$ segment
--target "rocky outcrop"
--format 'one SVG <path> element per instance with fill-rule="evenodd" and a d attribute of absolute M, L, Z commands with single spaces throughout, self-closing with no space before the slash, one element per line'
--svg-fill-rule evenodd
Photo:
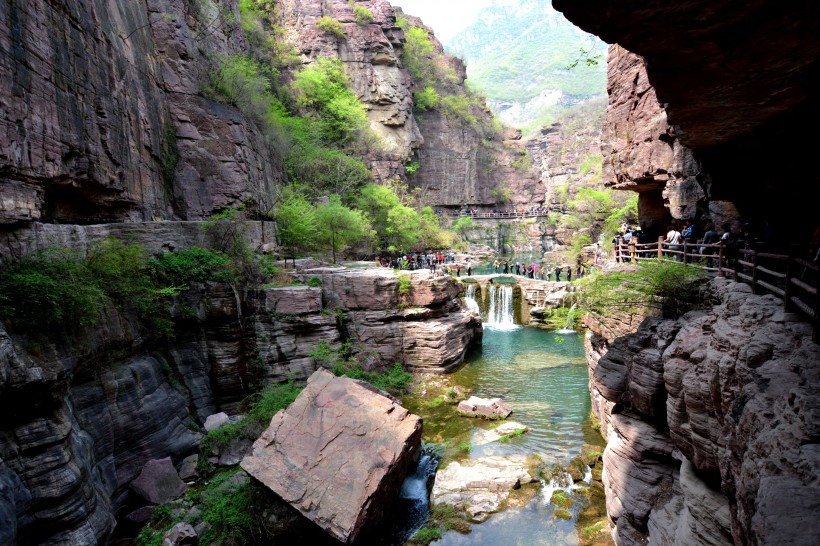
<path fill-rule="evenodd" d="M 699 165 L 690 149 L 681 144 L 679 138 L 680 128 L 669 124 L 666 110 L 658 101 L 655 90 L 648 81 L 645 59 L 613 44 L 609 49 L 608 66 L 609 80 L 608 84 L 609 100 L 601 140 L 604 181 L 612 188 L 638 192 L 641 215 L 641 228 L 654 239 L 665 232 L 672 219 L 693 220 L 709 208 L 706 198 L 708 190 Z M 720 210 L 714 210 L 710 216 L 719 226 L 723 221 L 736 219 L 723 216 Z"/>
<path fill-rule="evenodd" d="M 593 407 L 608 443 L 604 455 L 604 485 L 616 544 L 727 544 L 811 544 L 820 529 L 811 515 L 818 505 L 817 458 L 812 447 L 816 438 L 820 403 L 816 394 L 820 379 L 815 366 L 820 359 L 820 346 L 812 342 L 810 325 L 796 321 L 775 298 L 752 295 L 748 286 L 716 278 L 709 286 L 709 297 L 715 307 L 690 313 L 676 321 L 648 317 L 633 334 L 609 340 L 597 332 L 587 337 Z"/>
<path fill-rule="evenodd" d="M 375 268 L 354 270 L 332 269 L 310 272 L 323 279 L 323 287 L 292 286 L 239 292 L 224 283 L 196 284 L 175 303 L 175 340 L 167 345 L 153 345 L 143 336 L 135 317 L 112 310 L 103 325 L 73 346 L 29 345 L 24 337 L 11 337 L 0 329 L 0 497 L 3 501 L 0 516 L 8 542 L 52 544 L 62 542 L 93 544 L 105 541 L 114 526 L 113 514 L 130 500 L 132 484 L 149 460 L 168 458 L 189 477 L 193 471 L 186 459 L 198 446 L 200 435 L 192 430 L 219 411 L 236 414 L 253 386 L 306 379 L 324 364 L 314 353 L 323 343 L 331 351 L 350 340 L 361 362 L 371 371 L 400 363 L 443 371 L 462 363 L 467 347 L 481 337 L 480 319 L 461 308 L 457 298 L 458 290 L 450 279 L 421 272 L 413 274 L 411 291 L 400 295 L 394 272 Z M 245 453 L 235 448 L 219 455 L 215 464 L 237 463 Z"/>
<path fill-rule="evenodd" d="M 242 468 L 343 544 L 352 544 L 360 541 L 368 529 L 383 518 L 393 499 L 397 497 L 403 481 L 419 458 L 421 446 L 421 419 L 402 408 L 398 401 L 362 382 L 336 376 L 324 370 L 319 370 L 310 377 L 304 390 L 290 407 L 274 416 L 270 426 L 254 444 L 252 454 L 242 459 Z"/>
<path fill-rule="evenodd" d="M 753 235 L 763 239 L 765 222 L 769 224 L 767 240 L 786 240 L 798 234 L 801 241 L 808 239 L 814 228 L 814 213 L 805 196 L 817 196 L 816 176 L 807 177 L 796 165 L 812 153 L 809 143 L 789 136 L 800 133 L 807 119 L 816 119 L 818 89 L 813 83 L 820 53 L 820 9 L 817 5 L 754 3 L 733 0 L 718 7 L 704 0 L 691 0 L 673 5 L 658 0 L 649 2 L 626 1 L 613 3 L 602 0 L 553 0 L 553 4 L 573 22 L 611 44 L 609 69 L 610 107 L 614 107 L 603 136 L 606 157 L 615 161 L 609 182 L 639 188 L 643 183 L 662 182 L 665 175 L 676 184 L 666 194 L 667 204 L 655 193 L 643 192 L 644 209 L 654 208 L 653 222 L 667 214 L 673 217 L 722 219 L 743 218 Z M 646 81 L 639 66 L 645 62 L 623 56 L 624 48 L 645 59 Z M 701 189 L 693 185 L 693 175 Z"/>
<path fill-rule="evenodd" d="M 470 521 L 483 522 L 493 514 L 509 496 L 511 491 L 518 489 L 523 485 L 537 481 L 530 472 L 531 461 L 525 455 L 510 455 L 506 456 L 490 456 L 462 463 L 454 461 L 437 472 L 431 496 L 432 504 L 446 504 L 465 511 Z"/>

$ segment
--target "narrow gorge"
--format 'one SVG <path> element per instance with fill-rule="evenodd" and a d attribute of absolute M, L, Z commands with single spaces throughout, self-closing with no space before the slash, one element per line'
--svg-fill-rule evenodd
<path fill-rule="evenodd" d="M 639 269 L 614 258 L 611 240 L 624 226 L 654 244 L 674 225 L 723 226 L 732 237 L 804 259 L 807 245 L 816 253 L 820 183 L 808 164 L 820 82 L 820 8 L 805 2 L 536 0 L 487 0 L 446 46 L 406 0 L 346 0 L 4 0 L 0 10 L 0 544 L 374 544 L 780 545 L 814 544 L 820 534 L 820 355 L 815 318 L 724 274 L 694 281 L 695 302 L 680 317 L 644 309 L 597 312 L 584 304 L 596 276 Z M 799 282 L 817 288 L 816 254 L 806 260 Z M 530 276 L 512 273 L 518 263 L 535 266 Z"/>

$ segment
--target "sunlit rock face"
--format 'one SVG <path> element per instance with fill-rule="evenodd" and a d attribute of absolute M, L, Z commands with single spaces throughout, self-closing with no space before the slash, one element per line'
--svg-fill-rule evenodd
<path fill-rule="evenodd" d="M 814 212 L 808 203 L 820 198 L 820 184 L 817 173 L 807 173 L 801 165 L 812 153 L 810 139 L 795 137 L 806 134 L 807 120 L 818 120 L 818 59 L 820 55 L 820 9 L 817 5 L 731 1 L 718 4 L 697 0 L 674 3 L 588 0 L 577 1 L 553 0 L 553 4 L 573 22 L 614 45 L 610 50 L 609 79 L 610 104 L 613 108 L 611 132 L 601 139 L 607 155 L 615 159 L 609 182 L 640 191 L 642 185 L 668 181 L 661 194 L 648 190 L 640 195 L 646 208 L 654 209 L 646 217 L 647 224 L 662 222 L 659 218 L 685 218 L 747 221 L 752 235 L 762 239 L 766 222 L 769 226 L 767 240 L 808 240 L 814 225 Z M 630 80 L 630 65 L 642 62 L 646 68 L 646 81 L 638 70 Z M 637 109 L 626 116 L 617 107 L 632 103 Z M 624 49 L 644 58 L 641 62 L 623 56 Z M 630 119 L 641 122 L 643 128 L 627 124 Z M 649 140 L 631 138 L 633 133 L 648 136 Z"/>
<path fill-rule="evenodd" d="M 706 296 L 715 306 L 689 313 L 677 321 L 647 317 L 633 334 L 623 335 L 624 321 L 590 322 L 592 331 L 587 340 L 592 405 L 608 443 L 603 458 L 608 511 L 616 544 L 727 544 L 813 544 L 820 529 L 814 515 L 820 493 L 816 480 L 819 459 L 813 445 L 819 424 L 820 346 L 811 341 L 811 328 L 796 315 L 783 312 L 782 303 L 770 297 L 754 296 L 747 285 L 717 279 L 710 284 Z"/>
<path fill-rule="evenodd" d="M 338 377 L 325 370 L 319 370 L 310 377 L 304 390 L 289 408 L 276 414 L 269 427 L 254 444 L 252 453 L 242 460 L 242 468 L 343 544 L 359 543 L 368 529 L 381 520 L 398 494 L 404 479 L 418 460 L 421 447 L 421 419 L 405 410 L 396 400 L 364 382 Z"/>

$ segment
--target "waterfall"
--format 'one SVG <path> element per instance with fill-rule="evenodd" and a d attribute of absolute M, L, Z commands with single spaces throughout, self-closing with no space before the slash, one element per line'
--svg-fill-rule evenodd
<path fill-rule="evenodd" d="M 572 334 L 576 333 L 573 327 L 574 322 L 575 318 L 574 316 L 574 312 L 576 305 L 574 302 L 570 308 L 567 318 L 567 321 L 564 327 L 556 331 L 556 333 L 561 334 Z"/>
<path fill-rule="evenodd" d="M 475 284 L 468 284 L 467 291 L 464 300 L 466 307 L 471 311 L 475 313 L 480 315 L 480 308 L 475 298 Z"/>
<path fill-rule="evenodd" d="M 519 328 L 514 321 L 514 307 L 513 286 L 502 286 L 490 285 L 490 298 L 488 315 L 485 326 L 499 330 L 511 330 Z"/>
<path fill-rule="evenodd" d="M 574 485 L 572 477 L 569 473 L 564 472 L 556 475 L 547 483 L 542 479 L 542 499 L 548 503 L 551 501 L 553 493 L 558 490 L 568 492 L 572 490 Z"/>
<path fill-rule="evenodd" d="M 382 539 L 381 543 L 397 546 L 402 545 L 420 529 L 427 521 L 429 514 L 429 486 L 434 478 L 441 458 L 433 449 L 424 448 L 414 473 L 407 476 L 402 484 L 399 498 L 402 509 L 400 514 L 391 518 L 389 524 L 390 532 Z"/>

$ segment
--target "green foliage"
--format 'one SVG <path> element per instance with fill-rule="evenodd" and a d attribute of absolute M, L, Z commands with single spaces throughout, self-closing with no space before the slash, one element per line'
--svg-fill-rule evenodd
<path fill-rule="evenodd" d="M 685 265 L 681 263 L 655 260 L 639 262 L 638 267 L 631 271 L 593 275 L 580 280 L 582 288 L 578 294 L 578 304 L 587 312 L 602 315 L 612 311 L 618 311 L 638 314 L 656 312 L 667 318 L 677 318 L 697 306 L 700 302 L 699 284 L 705 279 L 705 273 L 699 268 Z"/>
<path fill-rule="evenodd" d="M 569 307 L 557 307 L 550 312 L 549 316 L 545 318 L 545 323 L 548 328 L 557 330 L 564 328 L 569 322 L 577 327 L 583 314 L 583 310 L 577 307 L 573 308 Z"/>
<path fill-rule="evenodd" d="M 343 205 L 338 195 L 331 195 L 328 202 L 316 208 L 316 220 L 318 228 L 318 243 L 320 247 L 332 249 L 333 263 L 336 263 L 336 253 L 344 247 L 369 235 L 370 229 L 361 211 L 351 209 Z"/>
<path fill-rule="evenodd" d="M 307 286 L 312 287 L 321 287 L 323 283 L 321 278 L 316 276 L 312 276 L 307 282 Z"/>
<path fill-rule="evenodd" d="M 600 173 L 602 169 L 603 156 L 599 154 L 587 154 L 582 161 L 579 167 L 579 177 L 583 177 L 593 170 L 593 169 Z"/>
<path fill-rule="evenodd" d="M 545 91 L 559 89 L 573 102 L 606 93 L 606 64 L 592 65 L 582 62 L 571 70 L 567 67 L 578 58 L 579 50 L 589 51 L 589 58 L 605 53 L 607 45 L 596 38 L 579 33 L 570 23 L 550 9 L 545 9 L 539 2 L 516 10 L 508 10 L 501 5 L 489 7 L 473 26 L 467 28 L 449 43 L 450 49 L 466 60 L 469 80 L 484 91 L 491 100 L 522 103 L 529 102 Z M 555 105 L 546 107 L 537 116 L 541 125 L 562 111 L 563 106 Z"/>
<path fill-rule="evenodd" d="M 214 449 L 220 449 L 229 445 L 231 441 L 242 438 L 254 440 L 260 435 L 269 424 L 271 419 L 279 410 L 287 408 L 296 398 L 303 388 L 290 383 L 269 386 L 249 397 L 246 401 L 248 410 L 244 418 L 235 423 L 228 423 L 219 428 L 205 434 L 201 444 L 201 458 L 206 459 Z"/>
<path fill-rule="evenodd" d="M 373 23 L 374 19 L 374 15 L 370 10 L 365 7 L 356 5 L 353 9 L 354 14 L 356 23 L 360 25 L 367 25 Z"/>
<path fill-rule="evenodd" d="M 399 294 L 404 295 L 410 293 L 412 286 L 412 281 L 410 275 L 403 274 L 398 276 L 397 281 Z"/>
<path fill-rule="evenodd" d="M 0 273 L 0 315 L 12 331 L 46 335 L 58 332 L 66 332 L 95 325 L 108 298 L 103 288 L 93 276 L 83 256 L 76 252 L 63 249 L 49 249 L 32 254 L 10 263 Z"/>
<path fill-rule="evenodd" d="M 441 100 L 440 96 L 436 89 L 430 85 L 426 85 L 423 89 L 413 92 L 413 106 L 415 111 L 422 112 L 436 109 L 440 106 Z"/>
<path fill-rule="evenodd" d="M 309 196 L 314 198 L 331 193 L 347 196 L 363 185 L 369 183 L 371 179 L 370 172 L 362 160 L 351 156 L 341 150 L 316 144 L 303 139 L 297 143 L 287 159 L 286 165 L 288 174 L 292 182 L 297 185 Z"/>
<path fill-rule="evenodd" d="M 236 473 L 229 471 L 213 480 L 209 487 L 201 494 L 202 521 L 209 525 L 200 538 L 203 544 L 230 544 L 245 545 L 254 544 L 262 535 L 253 508 L 252 486 L 248 483 L 232 484 L 227 481 Z"/>
<path fill-rule="evenodd" d="M 467 442 L 458 445 L 458 450 L 463 453 L 469 453 L 471 452 L 473 447 L 471 443 Z"/>
<path fill-rule="evenodd" d="M 566 509 L 570 508 L 575 502 L 562 490 L 557 490 L 553 492 L 550 502 L 559 508 Z"/>
<path fill-rule="evenodd" d="M 157 256 L 149 261 L 149 266 L 154 276 L 165 286 L 179 287 L 186 290 L 192 282 L 203 282 L 212 281 L 231 282 L 235 280 L 234 274 L 231 268 L 231 261 L 229 256 L 223 253 L 199 247 L 192 247 L 191 249 L 164 253 Z"/>
<path fill-rule="evenodd" d="M 567 520 L 571 520 L 572 516 L 570 512 L 564 509 L 559 509 L 554 512 L 554 517 L 560 519 Z"/>
<path fill-rule="evenodd" d="M 504 186 L 495 186 L 491 191 L 491 195 L 496 199 L 497 203 L 506 203 L 512 201 L 513 193 L 511 188 Z"/>
<path fill-rule="evenodd" d="M 440 529 L 436 527 L 421 527 L 411 538 L 408 543 L 415 545 L 427 545 L 434 541 L 441 539 L 442 535 Z"/>
<path fill-rule="evenodd" d="M 428 80 L 433 76 L 434 68 L 433 58 L 435 53 L 435 48 L 426 30 L 418 27 L 410 27 L 406 24 L 405 33 L 405 42 L 402 55 L 403 64 L 414 79 L 422 81 Z M 397 24 L 401 23 L 397 19 Z"/>
<path fill-rule="evenodd" d="M 405 165 L 405 170 L 408 175 L 411 176 L 415 175 L 421 167 L 421 165 L 419 161 L 413 161 Z"/>
<path fill-rule="evenodd" d="M 343 24 L 329 16 L 321 16 L 316 22 L 316 27 L 320 30 L 334 35 L 340 38 L 344 38 L 345 34 Z"/>
<path fill-rule="evenodd" d="M 583 247 L 587 246 L 592 244 L 592 239 L 589 233 L 579 233 L 572 237 L 572 243 L 569 250 L 569 253 L 571 261 L 575 262 L 581 258 L 583 254 Z"/>
<path fill-rule="evenodd" d="M 519 171 L 523 172 L 527 171 L 533 167 L 532 159 L 526 151 L 527 150 L 522 150 L 521 155 L 512 162 L 512 167 Z"/>
<path fill-rule="evenodd" d="M 310 65 L 296 75 L 293 87 L 297 95 L 296 100 L 299 107 L 310 109 L 309 115 L 314 118 L 322 138 L 327 142 L 346 142 L 367 126 L 366 109 L 353 92 L 349 89 L 350 81 L 340 60 L 334 59 L 319 58 L 316 63 Z"/>
<path fill-rule="evenodd" d="M 456 232 L 463 237 L 466 237 L 467 232 L 474 228 L 474 222 L 472 218 L 468 216 L 466 217 L 461 217 L 455 221 L 451 227 Z"/>
<path fill-rule="evenodd" d="M 399 363 L 381 373 L 365 371 L 356 362 L 348 362 L 335 366 L 333 371 L 336 375 L 348 377 L 365 381 L 382 390 L 392 394 L 397 395 L 405 393 L 407 386 L 412 379 L 412 374 L 405 371 Z"/>
<path fill-rule="evenodd" d="M 295 255 L 314 247 L 318 231 L 315 208 L 301 195 L 295 194 L 290 196 L 281 203 L 274 212 L 274 218 L 277 224 L 277 236 L 280 244 Z"/>
<path fill-rule="evenodd" d="M 479 122 L 472 111 L 472 105 L 469 99 L 463 95 L 451 95 L 441 98 L 440 107 L 443 114 L 452 121 L 460 122 L 470 126 L 474 126 Z"/>
<path fill-rule="evenodd" d="M 178 149 L 176 132 L 173 126 L 169 123 L 165 128 L 161 145 L 160 158 L 163 179 L 168 185 L 172 184 L 175 178 L 175 170 L 180 158 Z"/>

